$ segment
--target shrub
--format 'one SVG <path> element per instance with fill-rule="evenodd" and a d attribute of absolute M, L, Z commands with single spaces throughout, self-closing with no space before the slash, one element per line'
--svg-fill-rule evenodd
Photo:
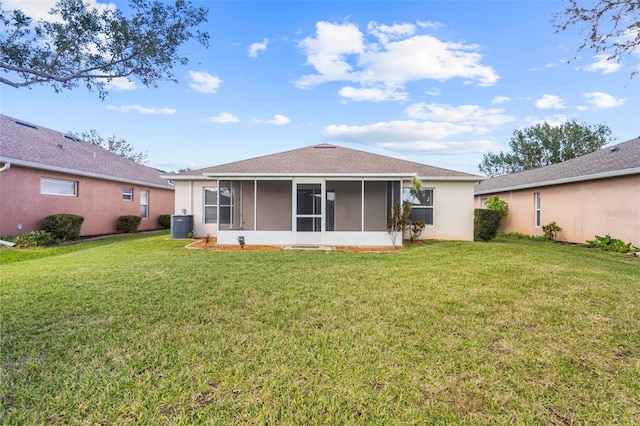
<path fill-rule="evenodd" d="M 116 228 L 117 232 L 130 233 L 138 232 L 138 228 L 141 222 L 141 217 L 133 215 L 124 215 L 119 217 L 118 218 Z"/>
<path fill-rule="evenodd" d="M 14 241 L 18 247 L 22 248 L 39 247 L 53 245 L 55 241 L 50 232 L 42 230 L 38 230 L 25 233 L 16 237 Z"/>
<path fill-rule="evenodd" d="M 165 229 L 169 229 L 171 225 L 171 215 L 169 214 L 162 214 L 158 216 L 158 223 L 161 228 Z"/>
<path fill-rule="evenodd" d="M 607 251 L 613 251 L 621 253 L 628 253 L 634 251 L 640 250 L 640 248 L 633 246 L 631 242 L 627 243 L 621 240 L 613 238 L 608 234 L 603 237 L 595 235 L 595 240 L 587 241 L 589 247 L 601 249 Z"/>
<path fill-rule="evenodd" d="M 474 241 L 488 241 L 495 238 L 502 218 L 502 214 L 499 210 L 481 209 L 475 209 L 474 214 Z"/>
<path fill-rule="evenodd" d="M 508 203 L 505 201 L 500 199 L 496 196 L 492 196 L 487 199 L 485 203 L 486 209 L 500 211 L 502 219 L 508 215 Z"/>
<path fill-rule="evenodd" d="M 72 214 L 55 214 L 45 218 L 43 224 L 42 229 L 50 233 L 53 239 L 60 241 L 71 240 L 75 240 L 79 238 L 84 217 Z"/>
<path fill-rule="evenodd" d="M 547 239 L 551 240 L 555 240 L 557 236 L 557 233 L 561 232 L 562 228 L 554 221 L 542 227 L 542 229 L 544 234 Z"/>

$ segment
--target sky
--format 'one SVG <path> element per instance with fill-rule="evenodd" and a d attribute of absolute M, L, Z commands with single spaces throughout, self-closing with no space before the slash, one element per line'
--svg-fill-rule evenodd
<path fill-rule="evenodd" d="M 555 34 L 552 17 L 567 4 L 557 1 L 193 1 L 194 5 L 208 7 L 208 21 L 199 28 L 210 33 L 209 49 L 191 41 L 179 50 L 190 62 L 172 69 L 178 82 L 162 81 L 157 88 L 145 87 L 139 80 L 113 80 L 105 101 L 82 87 L 56 94 L 49 85 L 17 89 L 0 84 L 0 111 L 5 115 L 63 132 L 81 133 L 95 128 L 101 136 L 124 138 L 137 150 L 148 153 L 148 165 L 166 171 L 188 168 L 196 169 L 323 143 L 328 143 L 479 175 L 478 165 L 486 152 L 507 151 L 513 132 L 545 121 L 555 126 L 571 119 L 588 125 L 607 124 L 617 143 L 640 136 L 640 75 L 631 79 L 631 72 L 640 69 L 640 53 L 627 56 L 619 63 L 608 62 L 605 56 L 578 49 L 583 39 L 578 28 Z M 19 8 L 35 18 L 44 18 L 56 0 L 1 0 L 5 9 Z M 107 7 L 125 7 L 126 1 L 110 1 Z M 96 2 L 103 8 L 108 2 Z"/>

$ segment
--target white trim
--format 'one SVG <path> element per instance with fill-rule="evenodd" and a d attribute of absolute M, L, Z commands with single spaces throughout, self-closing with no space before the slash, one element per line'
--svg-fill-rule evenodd
<path fill-rule="evenodd" d="M 359 231 L 347 232 L 338 231 L 334 232 L 322 232 L 316 233 L 320 238 L 316 240 L 307 242 L 303 241 L 299 241 L 294 231 L 259 231 L 237 230 L 220 230 L 217 235 L 217 243 L 221 245 L 238 245 L 237 236 L 244 236 L 247 245 L 265 245 L 282 246 L 296 244 L 315 244 L 333 246 L 385 247 L 393 247 L 392 241 L 390 235 L 386 232 L 382 231 L 378 232 L 361 232 Z M 402 246 L 402 236 L 396 235 L 396 246 Z"/>
<path fill-rule="evenodd" d="M 607 172 L 598 173 L 590 175 L 583 175 L 574 177 L 551 180 L 504 187 L 486 190 L 476 191 L 475 195 L 493 194 L 503 192 L 547 186 L 559 185 L 562 184 L 578 182 L 608 178 L 640 174 L 640 167 L 637 168 L 625 169 Z"/>
<path fill-rule="evenodd" d="M 28 161 L 11 159 L 3 157 L 0 157 L 0 162 L 9 162 L 13 165 L 42 170 L 68 174 L 76 176 L 89 177 L 101 179 L 115 182 L 132 184 L 170 190 L 174 190 L 173 186 L 168 186 L 132 179 L 122 178 L 91 172 L 84 171 L 62 167 L 42 164 Z"/>

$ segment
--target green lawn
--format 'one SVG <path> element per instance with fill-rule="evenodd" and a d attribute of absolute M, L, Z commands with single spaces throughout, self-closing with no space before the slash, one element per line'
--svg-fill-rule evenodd
<path fill-rule="evenodd" d="M 640 417 L 640 258 L 529 240 L 498 239 L 488 243 L 438 242 L 409 247 L 396 254 L 288 251 L 205 252 L 184 249 L 185 241 L 170 240 L 167 233 L 89 242 L 67 247 L 29 251 L 0 250 L 0 310 L 1 320 L 0 423 L 7 424 L 365 424 L 638 424 Z"/>

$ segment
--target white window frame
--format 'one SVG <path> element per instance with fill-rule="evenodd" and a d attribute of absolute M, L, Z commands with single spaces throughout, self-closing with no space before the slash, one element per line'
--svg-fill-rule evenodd
<path fill-rule="evenodd" d="M 481 197 L 480 200 L 482 209 L 486 209 L 487 207 L 486 202 L 487 204 L 488 197 Z"/>
<path fill-rule="evenodd" d="M 203 224 L 218 224 L 218 187 L 216 186 L 214 187 L 203 187 Z M 207 221 L 207 214 L 206 212 L 208 207 L 210 208 L 214 208 L 216 213 L 214 221 Z M 207 204 L 207 199 L 206 195 L 207 191 L 214 192 L 215 194 L 214 200 L 215 204 Z"/>
<path fill-rule="evenodd" d="M 140 204 L 140 217 L 143 219 L 148 219 L 149 215 L 149 191 L 147 190 L 140 190 L 139 192 Z"/>
<path fill-rule="evenodd" d="M 134 191 L 132 187 L 123 187 L 122 192 L 122 200 L 130 202 L 133 201 L 133 191 Z"/>
<path fill-rule="evenodd" d="M 435 226 L 435 201 L 434 203 L 435 189 L 433 188 L 422 188 L 419 192 L 423 193 L 430 190 L 429 204 L 425 205 L 418 204 L 414 204 L 409 197 L 416 197 L 411 195 L 410 191 L 414 191 L 414 188 L 404 187 L 402 190 L 402 196 L 403 202 L 408 201 L 412 203 L 412 209 L 423 209 L 432 211 L 431 216 L 431 223 L 427 223 L 425 220 L 425 225 L 430 227 Z"/>
<path fill-rule="evenodd" d="M 41 177 L 41 184 L 40 193 L 43 195 L 53 195 L 58 196 L 77 197 L 78 193 L 78 182 L 69 180 Z M 51 186 L 47 187 L 47 184 L 53 185 L 55 190 L 56 185 L 60 190 L 56 191 L 51 189 Z M 64 185 L 68 185 L 67 190 L 71 188 L 71 191 L 63 192 Z"/>
<path fill-rule="evenodd" d="M 541 201 L 540 192 L 536 192 L 535 194 L 534 192 L 534 208 L 535 214 L 534 212 L 535 227 L 540 227 L 541 225 Z"/>

